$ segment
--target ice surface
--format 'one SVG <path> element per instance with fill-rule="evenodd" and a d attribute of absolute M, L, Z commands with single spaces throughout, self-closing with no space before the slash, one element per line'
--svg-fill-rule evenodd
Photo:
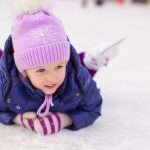
<path fill-rule="evenodd" d="M 18 150 L 134 150 L 149 150 L 150 128 L 150 51 L 150 6 L 136 5 L 135 6 L 127 4 L 120 7 L 114 4 L 107 4 L 102 7 L 96 8 L 92 5 L 84 9 L 79 5 L 79 1 L 63 0 L 61 2 L 55 1 L 53 5 L 53 10 L 61 19 L 64 25 L 68 35 L 73 45 L 80 51 L 92 50 L 104 40 L 118 39 L 118 37 L 126 36 L 126 41 L 121 44 L 119 48 L 119 54 L 106 68 L 102 68 L 95 77 L 96 82 L 101 89 L 102 94 L 104 98 L 103 107 L 103 115 L 98 119 L 94 125 L 76 132 L 66 130 L 62 130 L 59 134 L 51 136 L 44 137 L 14 126 L 8 126 L 0 125 L 0 149 L 3 150 L 11 149 Z M 3 47 L 5 39 L 9 34 L 11 21 L 9 16 L 7 5 L 9 4 L 2 2 L 1 6 L 0 23 L 0 46 Z"/>

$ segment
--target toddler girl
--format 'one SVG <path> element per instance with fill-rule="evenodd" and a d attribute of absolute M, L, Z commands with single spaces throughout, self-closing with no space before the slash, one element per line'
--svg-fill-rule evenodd
<path fill-rule="evenodd" d="M 0 122 L 4 124 L 16 124 L 23 127 L 45 135 L 52 134 L 59 132 L 61 129 L 66 128 L 70 130 L 78 130 L 92 124 L 101 114 L 102 98 L 100 94 L 100 91 L 97 87 L 95 82 L 92 77 L 96 71 L 91 69 L 88 70 L 80 59 L 85 58 L 82 54 L 79 56 L 73 46 L 69 41 L 62 25 L 59 19 L 49 11 L 42 9 L 38 9 L 31 12 L 27 10 L 18 15 L 13 22 L 11 33 L 5 44 L 4 52 L 0 60 Z"/>

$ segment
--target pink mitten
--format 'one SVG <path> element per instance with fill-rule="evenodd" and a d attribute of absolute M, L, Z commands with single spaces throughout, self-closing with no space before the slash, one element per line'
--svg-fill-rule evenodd
<path fill-rule="evenodd" d="M 49 113 L 47 116 L 43 117 L 38 117 L 34 122 L 34 126 L 35 132 L 39 133 L 43 135 L 53 134 L 59 132 L 62 128 L 62 123 L 60 117 L 61 116 L 57 113 Z"/>
<path fill-rule="evenodd" d="M 14 122 L 18 125 L 23 126 L 23 127 L 31 130 L 37 132 L 35 133 L 39 133 L 43 135 L 53 134 L 58 132 L 63 128 L 68 126 L 71 125 L 72 122 L 70 118 L 67 114 L 63 113 L 53 113 L 51 112 L 47 115 L 43 117 L 40 117 L 35 114 L 37 113 L 32 112 L 28 112 L 26 113 L 17 115 L 17 116 L 14 120 Z"/>

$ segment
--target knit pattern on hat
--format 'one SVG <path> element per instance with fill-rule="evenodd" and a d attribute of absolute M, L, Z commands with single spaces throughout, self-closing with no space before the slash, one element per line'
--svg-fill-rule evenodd
<path fill-rule="evenodd" d="M 68 61 L 70 56 L 70 45 L 61 23 L 59 19 L 57 19 L 57 17 L 50 13 L 45 11 L 39 11 L 33 14 L 25 14 L 17 17 L 12 27 L 12 37 L 14 52 L 14 59 L 17 67 L 20 72 L 22 72 L 27 69 L 35 68 L 42 65 L 54 63 L 64 61 Z"/>

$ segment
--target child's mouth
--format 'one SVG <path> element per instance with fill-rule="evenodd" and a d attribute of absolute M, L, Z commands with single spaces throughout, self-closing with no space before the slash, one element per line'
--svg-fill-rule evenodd
<path fill-rule="evenodd" d="M 51 89 L 55 87 L 57 85 L 55 84 L 51 85 L 45 85 L 46 88 Z"/>

